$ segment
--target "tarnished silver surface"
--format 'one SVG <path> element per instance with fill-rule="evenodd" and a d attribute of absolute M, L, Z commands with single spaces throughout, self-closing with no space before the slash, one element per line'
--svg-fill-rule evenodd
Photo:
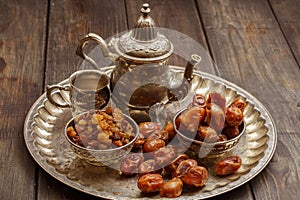
<path fill-rule="evenodd" d="M 53 105 L 47 100 L 44 93 L 33 105 L 29 111 L 24 124 L 24 136 L 27 147 L 32 156 L 35 160 L 45 171 L 58 180 L 76 189 L 89 194 L 108 199 L 155 199 L 160 198 L 158 194 L 151 196 L 144 196 L 137 187 L 137 175 L 130 178 L 121 176 L 118 171 L 107 167 L 99 167 L 88 164 L 78 159 L 71 149 L 64 136 L 64 128 L 66 124 L 72 117 L 70 108 L 60 108 Z M 246 132 L 242 137 L 236 147 L 229 153 L 224 155 L 232 154 L 240 156 L 243 164 L 237 173 L 224 177 L 214 176 L 213 167 L 222 157 L 212 159 L 202 160 L 200 164 L 206 166 L 209 172 L 209 180 L 205 186 L 196 190 L 184 190 L 183 194 L 176 199 L 203 199 L 215 196 L 229 191 L 249 181 L 265 168 L 272 157 L 276 148 L 277 138 L 277 132 L 273 121 L 270 115 L 264 106 L 254 97 L 249 93 L 241 88 L 221 78 L 203 72 L 195 71 L 195 77 L 192 82 L 192 87 L 195 92 L 207 95 L 209 92 L 221 87 L 225 88 L 227 102 L 232 102 L 235 98 L 239 96 L 245 99 L 247 104 L 244 114 L 244 118 L 246 125 Z M 64 103 L 64 98 L 67 94 L 58 92 L 54 96 L 58 102 Z M 173 66 L 172 70 L 179 71 L 178 76 L 183 76 L 183 68 Z M 103 69 L 109 73 L 113 70 L 113 67 L 107 67 Z M 67 80 L 60 82 L 61 86 L 68 84 Z"/>

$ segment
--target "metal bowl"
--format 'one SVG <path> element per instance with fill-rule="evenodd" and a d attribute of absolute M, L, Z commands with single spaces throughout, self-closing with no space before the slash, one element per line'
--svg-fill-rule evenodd
<path fill-rule="evenodd" d="M 217 142 L 210 142 L 212 143 L 197 140 L 193 138 L 191 138 L 187 136 L 177 128 L 175 121 L 180 114 L 186 110 L 187 109 L 183 109 L 176 114 L 173 119 L 173 126 L 177 134 L 176 134 L 179 141 L 184 149 L 186 149 L 187 154 L 188 154 L 192 157 L 201 159 L 202 158 L 214 158 L 222 155 L 231 151 L 238 143 L 240 139 L 243 135 L 245 132 L 246 128 L 246 124 L 244 121 L 240 124 L 238 128 L 239 128 L 240 134 L 237 136 L 229 140 Z"/>
<path fill-rule="evenodd" d="M 138 138 L 139 130 L 137 123 L 130 117 L 128 115 L 124 114 L 125 120 L 132 126 L 135 137 L 127 144 L 119 147 L 106 149 L 102 150 L 94 149 L 90 149 L 79 145 L 72 141 L 67 134 L 67 128 L 72 125 L 74 125 L 74 120 L 78 117 L 86 114 L 89 112 L 85 112 L 75 116 L 70 120 L 68 122 L 64 130 L 64 135 L 72 150 L 79 158 L 85 161 L 90 164 L 97 166 L 111 166 L 119 162 L 123 158 L 132 150 L 135 140 Z"/>

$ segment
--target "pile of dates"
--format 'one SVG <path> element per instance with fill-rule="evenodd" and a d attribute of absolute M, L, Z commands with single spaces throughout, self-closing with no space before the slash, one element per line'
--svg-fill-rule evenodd
<path fill-rule="evenodd" d="M 171 121 L 164 128 L 155 122 L 144 122 L 139 124 L 139 133 L 138 138 L 134 144 L 134 148 L 139 150 L 138 153 L 131 153 L 121 162 L 120 169 L 123 175 L 127 176 L 138 175 L 137 186 L 143 193 L 159 193 L 161 197 L 166 197 L 173 198 L 181 195 L 184 187 L 193 188 L 201 188 L 207 183 L 209 176 L 208 169 L 204 166 L 199 165 L 198 161 L 181 152 L 179 147 L 173 145 L 169 142 L 175 137 L 176 132 Z M 184 130 L 187 134 L 197 132 L 196 139 L 198 140 L 210 142 L 224 141 L 235 137 L 240 133 L 238 127 L 243 122 L 243 114 L 246 104 L 243 99 L 237 98 L 230 105 L 226 107 L 226 101 L 224 96 L 216 92 L 209 93 L 207 100 L 202 94 L 195 94 L 193 101 L 184 112 L 179 115 L 175 122 L 177 129 Z M 217 163 L 213 169 L 216 175 L 221 176 L 225 176 L 235 173 L 240 167 L 242 163 L 240 157 L 236 156 L 230 156 Z"/>
<path fill-rule="evenodd" d="M 165 197 L 174 198 L 179 196 L 182 194 L 184 186 L 191 188 L 200 188 L 204 186 L 208 180 L 209 176 L 208 170 L 204 166 L 200 166 L 196 160 L 190 158 L 185 154 L 176 154 L 176 152 L 171 144 L 161 148 L 154 153 L 154 157 L 151 159 L 145 159 L 142 154 L 130 154 L 123 160 L 120 166 L 120 169 L 124 175 L 133 175 L 138 174 L 137 187 L 145 194 L 159 193 L 161 197 Z M 236 156 L 230 156 L 217 163 L 214 169 L 216 175 L 223 176 L 229 175 L 235 173 L 240 167 L 242 163 L 240 157 Z M 165 163 L 167 160 L 171 162 L 162 168 L 162 159 Z"/>
<path fill-rule="evenodd" d="M 180 154 L 177 147 L 168 143 L 175 137 L 175 132 L 171 123 L 168 123 L 163 129 L 157 122 L 144 122 L 139 124 L 139 136 L 134 145 L 135 149 L 141 149 L 140 153 L 133 153 L 128 155 L 122 162 L 120 166 L 120 170 L 122 174 L 128 176 L 138 174 L 139 177 L 137 183 L 138 188 L 144 193 L 152 193 L 159 192 L 161 197 L 177 197 L 181 195 L 184 185 L 195 187 L 203 187 L 208 179 L 208 172 L 206 168 L 198 165 L 197 161 L 189 158 L 186 154 Z"/>
<path fill-rule="evenodd" d="M 175 120 L 176 128 L 187 137 L 201 141 L 210 143 L 230 140 L 230 139 L 234 138 L 240 134 L 239 125 L 241 125 L 244 117 L 243 113 L 246 106 L 246 102 L 240 98 L 236 98 L 230 105 L 226 106 L 226 101 L 225 97 L 221 94 L 217 92 L 213 92 L 209 94 L 207 100 L 204 95 L 200 94 L 195 94 L 192 102 L 187 109 L 182 112 Z"/>
<path fill-rule="evenodd" d="M 180 154 L 176 156 L 173 146 L 169 145 L 160 149 L 155 152 L 153 158 L 145 160 L 142 154 L 131 154 L 126 157 L 123 161 L 120 167 L 121 170 L 124 175 L 129 175 L 138 174 L 137 187 L 144 193 L 154 193 L 159 192 L 161 197 L 177 197 L 181 195 L 183 190 L 184 185 L 192 187 L 200 187 L 204 186 L 208 179 L 208 172 L 206 168 L 198 165 L 197 161 L 189 158 L 186 154 Z M 169 164 L 168 163 L 164 168 L 161 162 L 165 162 L 168 160 Z M 167 176 L 167 181 L 163 178 Z"/>

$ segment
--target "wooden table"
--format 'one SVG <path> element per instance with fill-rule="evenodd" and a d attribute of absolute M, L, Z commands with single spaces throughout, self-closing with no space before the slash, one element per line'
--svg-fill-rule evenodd
<path fill-rule="evenodd" d="M 194 0 L 164 0 L 160 1 L 148 0 L 152 11 L 151 15 L 160 27 L 165 27 L 184 33 L 198 42 L 207 49 L 216 63 L 216 67 L 203 68 L 203 71 L 217 75 L 244 88 L 264 104 L 274 119 L 278 132 L 278 144 L 274 157 L 266 168 L 252 180 L 237 189 L 216 197 L 214 199 L 298 199 L 300 195 L 299 185 L 300 181 L 300 158 L 299 153 L 300 139 L 300 72 L 299 68 L 300 58 L 300 1 L 294 0 Z M 94 32 L 106 38 L 115 34 L 133 27 L 143 1 L 139 0 L 88 0 L 84 1 L 78 0 L 0 0 L 0 7 L 0 172 L 0 200 L 35 199 L 41 200 L 50 199 L 94 199 L 96 198 L 71 188 L 58 181 L 41 169 L 27 151 L 23 137 L 23 126 L 25 117 L 31 106 L 44 91 L 46 85 L 60 82 L 76 71 L 82 60 L 74 54 L 80 38 L 89 32 Z"/>

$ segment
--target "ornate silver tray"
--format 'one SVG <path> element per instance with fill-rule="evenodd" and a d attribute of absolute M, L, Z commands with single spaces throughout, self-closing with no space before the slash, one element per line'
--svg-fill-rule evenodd
<path fill-rule="evenodd" d="M 34 159 L 45 171 L 58 180 L 80 191 L 96 196 L 109 199 L 158 199 L 159 195 L 148 196 L 143 195 L 137 187 L 137 176 L 129 177 L 121 176 L 118 171 L 107 167 L 98 167 L 90 165 L 77 158 L 66 141 L 63 134 L 65 124 L 72 117 L 70 109 L 61 109 L 51 104 L 43 93 L 33 105 L 29 111 L 25 120 L 24 127 L 24 136 L 25 142 L 30 153 Z M 273 121 L 270 115 L 264 106 L 254 97 L 249 93 L 241 88 L 221 78 L 199 71 L 194 72 L 195 77 L 192 83 L 192 87 L 196 93 L 206 94 L 215 89 L 221 87 L 225 88 L 226 97 L 227 103 L 239 96 L 246 99 L 247 105 L 244 113 L 244 117 L 246 125 L 246 132 L 242 137 L 240 141 L 230 154 L 239 155 L 242 160 L 242 166 L 237 173 L 224 177 L 219 177 L 214 175 L 212 166 L 221 158 L 204 160 L 200 163 L 204 165 L 208 168 L 209 174 L 209 180 L 205 186 L 196 190 L 192 190 L 184 189 L 183 194 L 176 199 L 203 199 L 215 196 L 229 191 L 249 181 L 264 169 L 269 162 L 273 155 L 277 144 L 277 132 Z M 68 94 L 61 92 L 55 93 L 55 98 L 63 103 Z M 172 66 L 172 70 L 176 71 L 180 77 L 183 73 L 183 68 Z M 108 73 L 112 72 L 113 66 L 103 68 Z M 58 84 L 65 85 L 69 83 L 67 79 Z"/>

